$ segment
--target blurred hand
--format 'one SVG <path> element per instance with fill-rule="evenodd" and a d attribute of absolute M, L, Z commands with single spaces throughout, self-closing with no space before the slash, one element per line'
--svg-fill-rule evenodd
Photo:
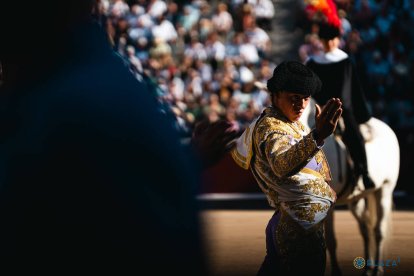
<path fill-rule="evenodd" d="M 218 162 L 231 147 L 232 145 L 231 141 L 238 137 L 238 132 L 234 129 L 232 124 L 228 121 L 221 120 L 216 122 L 212 123 L 205 121 L 198 123 L 195 127 L 192 137 L 192 144 L 193 148 L 200 159 L 204 168 L 210 167 L 211 166 Z"/>
<path fill-rule="evenodd" d="M 322 111 L 318 104 L 315 104 L 316 110 L 315 118 L 316 124 L 315 129 L 316 133 L 316 140 L 318 145 L 322 144 L 324 139 L 332 134 L 336 128 L 339 119 L 342 113 L 342 107 L 341 109 L 342 104 L 339 98 L 331 98 L 323 108 Z"/>

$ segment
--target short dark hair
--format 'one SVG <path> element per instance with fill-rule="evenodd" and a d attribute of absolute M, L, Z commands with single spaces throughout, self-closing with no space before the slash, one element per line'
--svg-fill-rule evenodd
<path fill-rule="evenodd" d="M 341 36 L 341 32 L 340 27 L 335 26 L 331 24 L 325 23 L 320 23 L 319 26 L 319 30 L 318 34 L 320 39 L 329 40 L 333 39 L 334 38 L 339 37 Z"/>
<path fill-rule="evenodd" d="M 321 81 L 317 75 L 309 68 L 303 64 L 299 62 L 295 61 L 284 61 L 277 66 L 274 70 L 273 75 L 267 82 L 267 88 L 270 93 L 275 93 L 283 91 L 296 93 L 301 94 L 307 96 L 311 96 L 320 91 L 322 85 Z"/>

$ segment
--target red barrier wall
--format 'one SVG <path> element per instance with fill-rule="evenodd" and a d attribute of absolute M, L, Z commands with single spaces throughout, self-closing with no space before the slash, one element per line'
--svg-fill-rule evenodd
<path fill-rule="evenodd" d="M 238 166 L 233 160 L 230 154 L 226 154 L 216 165 L 204 171 L 202 175 L 202 182 L 201 193 L 256 193 L 261 191 L 256 182 L 250 170 L 245 170 Z"/>

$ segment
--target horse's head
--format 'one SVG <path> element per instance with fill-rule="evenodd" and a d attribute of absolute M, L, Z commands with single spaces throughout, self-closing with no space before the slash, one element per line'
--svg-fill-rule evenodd
<path fill-rule="evenodd" d="M 315 104 L 316 102 L 312 97 L 308 105 L 304 111 L 299 121 L 310 128 L 313 128 L 315 125 L 315 117 L 316 111 Z"/>

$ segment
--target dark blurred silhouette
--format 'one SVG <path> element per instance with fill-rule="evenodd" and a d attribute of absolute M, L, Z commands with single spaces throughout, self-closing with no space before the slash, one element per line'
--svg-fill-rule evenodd
<path fill-rule="evenodd" d="M 193 154 L 185 154 L 171 123 L 159 110 L 158 104 L 146 85 L 135 78 L 112 50 L 105 33 L 90 17 L 94 1 L 78 0 L 61 3 L 52 0 L 38 1 L 2 1 L 0 5 L 0 60 L 2 67 L 2 81 L 0 97 L 0 263 L 0 271 L 5 272 L 12 267 L 17 274 L 20 270 L 59 275 L 67 272 L 82 271 L 107 272 L 115 268 L 120 276 L 124 270 L 134 275 L 144 270 L 153 275 L 205 275 L 206 271 L 195 197 L 200 169 Z M 197 150 L 205 148 L 203 135 L 211 132 L 207 131 L 193 138 Z M 29 25 L 31 30 L 23 33 L 15 23 L 17 14 L 24 23 Z M 215 160 L 224 153 L 225 146 L 214 155 L 206 158 Z M 224 125 L 212 131 L 224 132 L 228 126 Z"/>

